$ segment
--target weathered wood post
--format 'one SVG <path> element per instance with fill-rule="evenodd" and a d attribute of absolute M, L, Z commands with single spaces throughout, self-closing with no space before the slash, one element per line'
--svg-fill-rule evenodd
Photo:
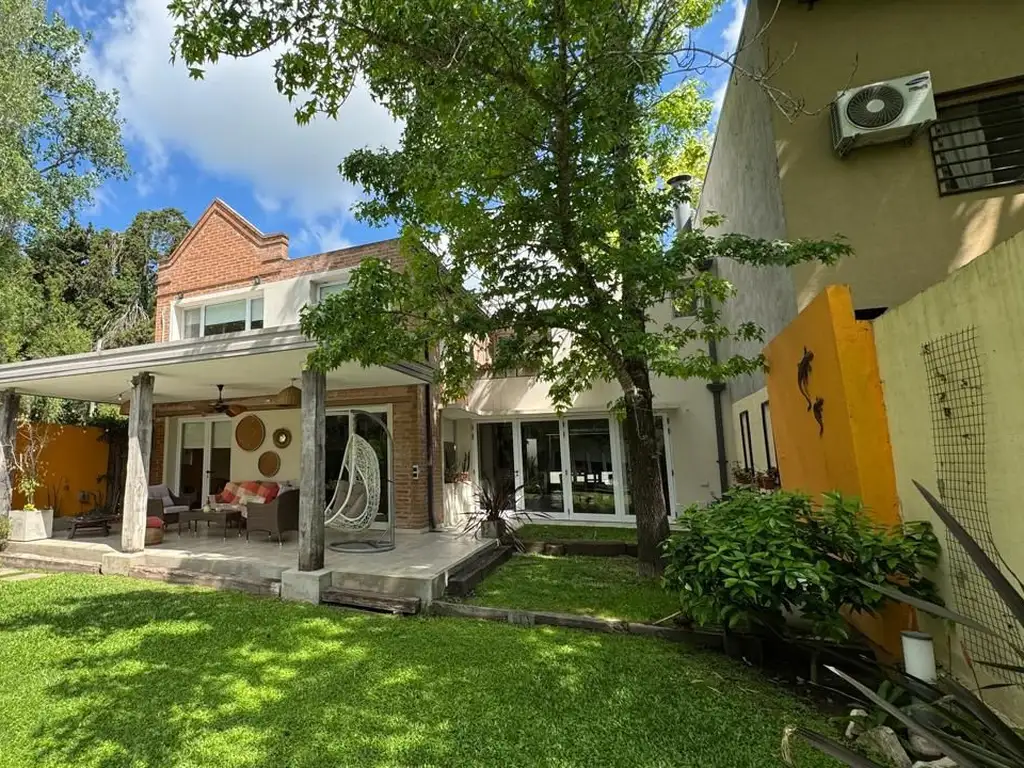
<path fill-rule="evenodd" d="M 143 551 L 144 546 L 148 499 L 148 485 L 152 430 L 152 406 L 154 383 L 153 374 L 141 373 L 132 379 L 132 386 L 128 430 L 128 452 L 125 485 L 124 508 L 122 524 L 122 551 L 127 553 Z"/>
<path fill-rule="evenodd" d="M 0 516 L 8 515 L 11 511 L 13 502 L 12 469 L 12 454 L 17 431 L 17 416 L 20 398 L 13 390 L 7 390 L 0 394 Z"/>
<path fill-rule="evenodd" d="M 326 381 L 325 373 L 303 369 L 302 377 L 300 494 L 299 519 L 299 553 L 298 570 L 303 571 L 313 571 L 324 568 L 325 533 L 324 527 L 325 485 Z"/>

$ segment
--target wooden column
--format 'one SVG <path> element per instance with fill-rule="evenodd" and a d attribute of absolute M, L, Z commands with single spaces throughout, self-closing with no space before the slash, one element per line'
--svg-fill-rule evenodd
<path fill-rule="evenodd" d="M 299 517 L 299 558 L 298 567 L 300 571 L 313 571 L 324 568 L 325 535 L 324 528 L 325 484 L 326 376 L 318 371 L 304 370 L 302 376 L 300 496 Z"/>
<path fill-rule="evenodd" d="M 128 430 L 128 448 L 122 528 L 122 551 L 127 552 L 139 552 L 144 549 L 144 545 L 148 500 L 148 483 L 152 432 L 152 403 L 154 383 L 152 374 L 141 373 L 132 379 L 132 385 Z"/>
<path fill-rule="evenodd" d="M 12 454 L 17 432 L 17 415 L 19 407 L 19 397 L 12 389 L 0 393 L 0 516 L 8 515 L 12 508 L 13 498 L 13 491 L 11 469 Z"/>

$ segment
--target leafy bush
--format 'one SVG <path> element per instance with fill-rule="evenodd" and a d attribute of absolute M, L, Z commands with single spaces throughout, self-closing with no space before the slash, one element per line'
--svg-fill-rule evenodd
<path fill-rule="evenodd" d="M 0 551 L 2 551 L 5 547 L 10 534 L 10 518 L 6 515 L 0 515 Z"/>
<path fill-rule="evenodd" d="M 787 612 L 798 612 L 812 623 L 815 633 L 837 639 L 847 635 L 841 609 L 876 611 L 887 598 L 870 585 L 898 582 L 905 592 L 936 602 L 937 594 L 933 583 L 920 573 L 921 566 L 935 564 L 941 551 L 928 522 L 913 522 L 891 529 L 876 525 L 865 515 L 860 501 L 828 493 L 819 508 L 807 496 L 786 492 L 767 493 L 738 488 L 711 505 L 690 507 L 681 518 L 680 531 L 669 537 L 664 546 L 666 558 L 665 587 L 679 594 L 683 613 L 701 624 L 720 624 L 728 629 L 758 623 L 781 633 Z"/>

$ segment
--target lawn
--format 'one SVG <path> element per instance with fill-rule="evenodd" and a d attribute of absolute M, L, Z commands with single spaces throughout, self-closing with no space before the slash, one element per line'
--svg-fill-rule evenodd
<path fill-rule="evenodd" d="M 612 557 L 517 555 L 484 580 L 466 601 L 473 604 L 510 608 L 561 612 L 650 623 L 666 617 L 678 610 L 678 599 L 663 590 L 658 580 L 638 578 L 636 559 L 629 557 Z"/>
<path fill-rule="evenodd" d="M 636 528 L 621 527 L 558 525 L 526 523 L 517 530 L 518 535 L 524 540 L 537 541 L 580 540 L 621 541 L 635 543 L 637 539 Z"/>
<path fill-rule="evenodd" d="M 328 766 L 663 766 L 703 768 L 776 765 L 782 727 L 791 721 L 821 726 L 821 720 L 788 695 L 726 658 L 647 638 L 540 629 L 455 619 L 393 619 L 258 598 L 112 577 L 68 574 L 0 585 L 0 766 L 163 767 L 324 768 Z M 834 765 L 804 749 L 800 766 Z"/>

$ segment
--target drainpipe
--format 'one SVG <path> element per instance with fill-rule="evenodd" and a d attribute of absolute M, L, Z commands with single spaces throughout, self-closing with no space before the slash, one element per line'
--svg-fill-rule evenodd
<path fill-rule="evenodd" d="M 433 468 L 435 460 L 434 451 L 434 439 L 432 391 L 430 384 L 424 384 L 424 399 L 425 439 L 428 459 L 426 463 L 427 475 L 426 479 L 428 524 L 429 530 L 436 531 L 436 524 L 433 508 L 435 493 Z"/>
<path fill-rule="evenodd" d="M 725 434 L 722 396 L 726 386 L 721 380 L 707 383 L 708 390 L 712 393 L 716 437 L 717 459 L 721 491 L 724 493 L 729 487 L 729 478 L 725 442 Z M 677 203 L 673 210 L 674 221 L 677 232 L 687 232 L 693 228 L 693 211 L 690 201 L 686 199 Z M 690 175 L 683 174 L 670 178 L 667 183 L 675 189 L 688 189 L 692 178 Z M 713 364 L 717 364 L 719 359 L 717 343 L 713 338 L 708 344 L 709 356 Z M 706 264 L 704 269 L 713 269 L 713 264 Z"/>

